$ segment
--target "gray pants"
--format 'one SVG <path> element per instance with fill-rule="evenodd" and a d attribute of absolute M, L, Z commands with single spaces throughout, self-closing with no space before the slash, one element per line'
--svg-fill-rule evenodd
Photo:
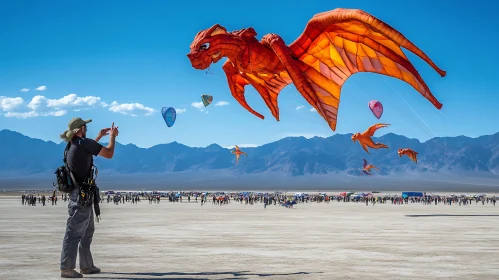
<path fill-rule="evenodd" d="M 92 257 L 90 247 L 95 229 L 93 215 L 93 206 L 89 206 L 83 207 L 77 203 L 77 199 L 79 190 L 75 189 L 71 194 L 68 206 L 69 217 L 67 221 L 66 231 L 64 236 L 61 257 L 61 262 L 60 269 L 63 270 L 75 269 L 76 265 L 77 253 L 79 252 L 79 264 L 80 269 L 90 268 L 94 266 Z"/>

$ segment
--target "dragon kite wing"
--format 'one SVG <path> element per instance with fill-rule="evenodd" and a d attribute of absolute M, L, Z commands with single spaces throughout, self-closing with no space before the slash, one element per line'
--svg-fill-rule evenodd
<path fill-rule="evenodd" d="M 365 131 L 362 134 L 366 136 L 372 137 L 378 129 L 386 127 L 390 125 L 391 124 L 376 124 L 370 127 Z"/>
<path fill-rule="evenodd" d="M 304 31 L 289 47 L 292 53 L 302 64 L 298 63 L 298 67 L 305 74 L 306 80 L 312 87 L 315 96 L 304 96 L 307 100 L 328 123 L 332 130 L 336 129 L 341 87 L 350 76 L 359 72 L 369 72 L 381 74 L 397 78 L 408 83 L 439 109 L 443 106 L 434 96 L 418 72 L 402 51 L 401 46 L 414 53 L 426 62 L 444 78 L 446 72 L 438 68 L 434 62 L 422 51 L 395 29 L 373 16 L 363 11 L 355 9 L 336 9 L 315 15 L 308 23 Z"/>
<path fill-rule="evenodd" d="M 365 169 L 367 165 L 367 163 L 366 159 L 363 159 L 364 163 L 363 164 L 363 168 Z"/>

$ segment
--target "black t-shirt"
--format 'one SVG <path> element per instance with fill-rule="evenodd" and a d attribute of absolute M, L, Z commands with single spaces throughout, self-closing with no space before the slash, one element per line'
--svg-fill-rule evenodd
<path fill-rule="evenodd" d="M 92 161 L 92 156 L 97 156 L 100 152 L 103 146 L 94 140 L 87 138 L 74 137 L 71 141 L 71 145 L 68 151 L 67 156 L 67 162 L 76 180 L 80 183 L 84 181 L 91 167 Z"/>

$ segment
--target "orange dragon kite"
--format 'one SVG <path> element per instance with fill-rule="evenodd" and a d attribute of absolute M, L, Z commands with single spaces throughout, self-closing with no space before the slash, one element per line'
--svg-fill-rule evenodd
<path fill-rule="evenodd" d="M 362 172 L 367 175 L 371 176 L 372 175 L 371 173 L 371 169 L 375 169 L 379 170 L 380 169 L 375 166 L 371 164 L 368 165 L 366 159 L 363 159 L 364 163 L 363 164 L 363 168 Z M 362 176 L 362 173 L 361 174 Z"/>
<path fill-rule="evenodd" d="M 373 149 L 377 149 L 384 148 L 388 149 L 388 146 L 384 144 L 380 143 L 373 143 L 375 142 L 371 138 L 378 129 L 381 128 L 389 126 L 389 124 L 375 124 L 370 127 L 365 131 L 362 133 L 357 133 L 353 134 L 351 138 L 353 142 L 358 141 L 364 150 L 369 154 L 370 154 L 367 147 L 369 147 Z"/>
<path fill-rule="evenodd" d="M 237 165 L 241 154 L 248 156 L 247 153 L 244 152 L 240 150 L 240 149 L 236 144 L 235 146 L 235 150 L 231 151 L 231 153 L 236 155 L 236 163 Z"/>
<path fill-rule="evenodd" d="M 279 121 L 278 95 L 283 88 L 292 83 L 307 101 L 326 121 L 332 130 L 336 131 L 338 109 L 340 100 L 341 87 L 350 76 L 359 72 L 372 72 L 397 78 L 408 83 L 434 105 L 438 110 L 442 107 L 441 103 L 436 99 L 416 69 L 403 52 L 401 46 L 409 50 L 421 58 L 444 78 L 446 72 L 438 68 L 428 56 L 399 32 L 382 21 L 363 11 L 355 9 L 338 9 L 315 15 L 307 24 L 302 34 L 288 46 L 278 34 L 266 34 L 259 42 L 255 37 L 257 33 L 252 27 L 230 32 L 218 24 L 197 33 L 190 47 L 189 59 L 193 68 L 201 70 L 207 69 L 212 63 L 216 63 L 224 57 L 228 58 L 222 67 L 226 75 L 232 96 L 247 110 L 263 120 L 264 116 L 252 109 L 247 103 L 244 95 L 246 85 L 251 85 L 258 91 L 275 118 Z"/>
<path fill-rule="evenodd" d="M 413 162 L 417 163 L 417 158 L 418 152 L 416 152 L 413 150 L 409 148 L 404 148 L 406 149 L 398 149 L 398 153 L 401 158 L 403 155 L 407 155 Z"/>

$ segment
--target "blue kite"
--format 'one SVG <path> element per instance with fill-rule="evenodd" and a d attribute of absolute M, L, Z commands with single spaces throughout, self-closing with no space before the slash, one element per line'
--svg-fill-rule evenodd
<path fill-rule="evenodd" d="M 163 107 L 161 111 L 163 119 L 168 127 L 172 127 L 174 125 L 176 118 L 176 110 L 172 107 Z"/>

